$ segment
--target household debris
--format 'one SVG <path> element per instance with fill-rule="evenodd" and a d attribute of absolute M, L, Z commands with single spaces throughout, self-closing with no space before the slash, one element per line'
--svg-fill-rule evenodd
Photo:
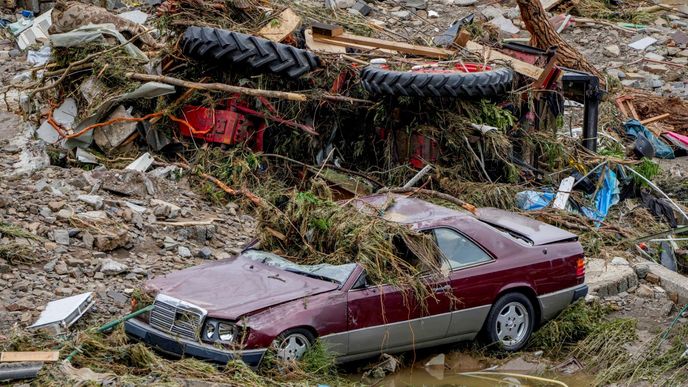
<path fill-rule="evenodd" d="M 61 299 L 48 303 L 36 322 L 35 322 L 27 328 L 36 330 L 40 329 L 48 332 L 54 335 L 62 334 L 79 319 L 90 309 L 95 305 L 92 292 L 89 292 Z"/>

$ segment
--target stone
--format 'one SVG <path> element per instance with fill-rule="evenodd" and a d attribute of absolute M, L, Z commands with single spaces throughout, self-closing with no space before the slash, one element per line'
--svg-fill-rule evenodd
<path fill-rule="evenodd" d="M 365 2 L 361 0 L 358 0 L 351 9 L 356 11 L 362 15 L 363 16 L 367 16 L 372 10 L 372 8 Z"/>
<path fill-rule="evenodd" d="M 626 74 L 622 71 L 618 69 L 613 69 L 611 68 L 606 70 L 606 73 L 610 75 L 619 79 L 624 79 L 626 78 Z"/>
<path fill-rule="evenodd" d="M 342 9 L 351 8 L 355 4 L 356 0 L 326 0 L 326 5 L 330 8 L 337 8 Z"/>
<path fill-rule="evenodd" d="M 645 54 L 644 57 L 645 58 L 656 61 L 664 61 L 665 59 L 665 57 L 661 55 L 651 52 L 649 52 Z"/>
<path fill-rule="evenodd" d="M 178 255 L 181 257 L 185 258 L 190 257 L 192 256 L 191 252 L 187 247 L 183 246 L 179 246 L 178 249 Z"/>
<path fill-rule="evenodd" d="M 74 216 L 74 212 L 72 209 L 68 208 L 64 208 L 60 210 L 59 210 L 56 215 L 57 218 L 67 220 L 73 217 Z"/>
<path fill-rule="evenodd" d="M 107 152 L 118 147 L 137 130 L 138 123 L 134 121 L 121 121 L 113 124 L 96 128 L 93 133 L 94 140 L 99 147 Z M 134 118 L 131 114 L 131 108 L 126 109 L 121 104 L 103 121 L 110 121 L 119 118 Z"/>
<path fill-rule="evenodd" d="M 173 219 L 177 217 L 181 211 L 180 207 L 171 203 L 156 199 L 151 199 L 150 203 L 153 208 L 153 214 L 158 218 L 169 219 Z"/>
<path fill-rule="evenodd" d="M 201 258 L 204 259 L 209 259 L 211 258 L 213 254 L 211 249 L 208 247 L 204 247 L 199 250 L 197 255 Z"/>
<path fill-rule="evenodd" d="M 621 81 L 621 84 L 626 87 L 629 87 L 636 88 L 640 87 L 640 83 L 638 80 L 632 79 L 625 79 Z"/>
<path fill-rule="evenodd" d="M 54 259 L 50 261 L 43 266 L 44 271 L 49 273 L 53 272 L 57 263 L 57 259 Z"/>
<path fill-rule="evenodd" d="M 122 273 L 127 271 L 129 269 L 126 265 L 109 258 L 101 260 L 100 272 L 101 272 L 107 275 L 114 275 Z"/>
<path fill-rule="evenodd" d="M 67 274 L 69 272 L 69 268 L 68 267 L 64 262 L 60 261 L 55 265 L 54 270 L 56 274 L 63 275 Z"/>
<path fill-rule="evenodd" d="M 638 296 L 644 298 L 653 298 L 654 296 L 654 291 L 648 286 L 644 284 L 640 284 L 642 285 L 639 285 L 635 293 Z"/>
<path fill-rule="evenodd" d="M 55 211 L 59 211 L 65 206 L 66 202 L 64 201 L 49 201 L 47 205 L 51 210 L 52 211 L 57 212 Z"/>
<path fill-rule="evenodd" d="M 103 197 L 96 195 L 78 195 L 77 199 L 87 204 L 96 210 L 100 210 L 103 206 L 104 204 Z"/>
<path fill-rule="evenodd" d="M 69 231 L 67 230 L 61 229 L 59 230 L 54 230 L 53 233 L 53 239 L 56 243 L 67 246 L 69 245 Z"/>
<path fill-rule="evenodd" d="M 662 74 L 668 71 L 668 67 L 666 65 L 662 64 L 651 63 L 647 63 L 643 66 L 643 70 L 647 71 L 654 74 Z"/>
<path fill-rule="evenodd" d="M 390 12 L 391 15 L 397 18 L 402 19 L 408 19 L 411 15 L 410 11 L 402 10 L 398 11 Z"/>
<path fill-rule="evenodd" d="M 55 290 L 55 294 L 62 297 L 71 296 L 74 292 L 75 291 L 71 288 L 65 287 L 61 287 L 56 289 Z"/>
<path fill-rule="evenodd" d="M 660 277 L 653 273 L 649 272 L 648 272 L 644 278 L 647 282 L 654 284 L 660 284 L 661 280 Z"/>
<path fill-rule="evenodd" d="M 606 53 L 613 57 L 617 57 L 621 54 L 620 49 L 618 45 L 609 45 L 604 47 Z"/>
<path fill-rule="evenodd" d="M 685 49 L 681 51 L 676 54 L 677 56 L 682 57 L 688 57 L 688 49 Z"/>
<path fill-rule="evenodd" d="M 510 19 L 508 19 L 501 15 L 500 15 L 490 20 L 489 24 L 496 26 L 499 30 L 504 32 L 508 34 L 516 34 L 521 30 L 517 27 L 516 27 Z"/>
<path fill-rule="evenodd" d="M 503 18 L 503 9 L 492 6 L 489 6 L 484 8 L 480 11 L 483 16 L 489 20 L 502 16 Z"/>
<path fill-rule="evenodd" d="M 625 259 L 621 257 L 614 257 L 611 262 L 612 265 L 629 265 L 629 262 Z"/>
<path fill-rule="evenodd" d="M 111 251 L 121 247 L 125 247 L 130 241 L 129 237 L 129 233 L 125 230 L 120 230 L 107 235 L 104 234 L 95 236 L 94 247 L 100 251 Z"/>
<path fill-rule="evenodd" d="M 107 220 L 108 216 L 106 212 L 101 210 L 97 210 L 99 211 L 88 211 L 81 213 L 77 214 L 76 216 L 81 219 L 90 221 L 95 222 L 103 222 Z"/>
<path fill-rule="evenodd" d="M 81 236 L 82 236 L 82 243 L 83 241 L 85 247 L 89 249 L 93 248 L 95 239 L 92 234 L 91 235 L 88 231 L 84 231 Z"/>
<path fill-rule="evenodd" d="M 406 6 L 412 8 L 419 10 L 423 10 L 427 8 L 427 0 L 406 0 L 405 3 Z"/>
<path fill-rule="evenodd" d="M 477 3 L 477 0 L 453 0 L 452 4 L 459 6 L 469 6 L 473 5 Z"/>
<path fill-rule="evenodd" d="M 657 42 L 657 39 L 650 37 L 645 37 L 635 41 L 628 45 L 630 47 L 641 51 L 646 49 L 653 44 Z"/>
<path fill-rule="evenodd" d="M 638 278 L 641 279 L 645 279 L 646 276 L 649 272 L 649 266 L 646 264 L 635 265 L 634 269 Z"/>

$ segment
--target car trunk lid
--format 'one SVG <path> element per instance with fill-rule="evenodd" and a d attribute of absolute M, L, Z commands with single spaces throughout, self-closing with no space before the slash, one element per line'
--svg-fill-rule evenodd
<path fill-rule="evenodd" d="M 145 285 L 147 289 L 191 303 L 207 310 L 209 316 L 231 320 L 236 320 L 246 314 L 289 301 L 337 289 L 339 285 L 333 282 L 316 279 L 293 273 L 259 263 L 245 257 L 240 256 L 236 258 L 194 267 L 154 278 Z"/>
<path fill-rule="evenodd" d="M 530 241 L 535 245 L 543 245 L 561 242 L 573 241 L 577 241 L 577 236 L 574 234 L 562 229 L 515 213 L 493 208 L 479 208 L 476 215 L 479 220 L 490 225 L 509 231 L 522 236 Z"/>

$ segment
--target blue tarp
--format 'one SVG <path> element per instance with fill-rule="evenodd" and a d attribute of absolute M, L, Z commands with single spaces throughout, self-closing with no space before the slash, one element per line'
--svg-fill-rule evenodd
<path fill-rule="evenodd" d="M 595 209 L 587 208 L 580 208 L 584 215 L 599 222 L 603 221 L 606 217 L 611 207 L 619 202 L 619 195 L 620 193 L 619 182 L 614 171 L 610 168 L 605 168 L 604 173 L 604 178 L 602 186 L 597 192 L 594 202 L 595 204 Z"/>
<path fill-rule="evenodd" d="M 556 194 L 548 192 L 526 191 L 521 191 L 516 194 L 515 199 L 517 207 L 518 207 L 524 210 L 536 210 L 544 208 L 548 206 L 550 202 L 554 199 L 555 195 Z"/>
<path fill-rule="evenodd" d="M 647 138 L 654 148 L 656 157 L 666 159 L 673 159 L 675 156 L 673 150 L 670 146 L 663 142 L 637 120 L 631 119 L 624 124 L 625 129 L 628 136 L 634 139 L 641 135 Z"/>

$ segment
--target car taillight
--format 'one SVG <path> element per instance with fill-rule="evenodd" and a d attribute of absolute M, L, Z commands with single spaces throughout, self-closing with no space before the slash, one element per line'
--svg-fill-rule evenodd
<path fill-rule="evenodd" d="M 579 277 L 583 277 L 585 274 L 585 261 L 582 257 L 578 259 L 576 265 L 576 276 Z"/>

